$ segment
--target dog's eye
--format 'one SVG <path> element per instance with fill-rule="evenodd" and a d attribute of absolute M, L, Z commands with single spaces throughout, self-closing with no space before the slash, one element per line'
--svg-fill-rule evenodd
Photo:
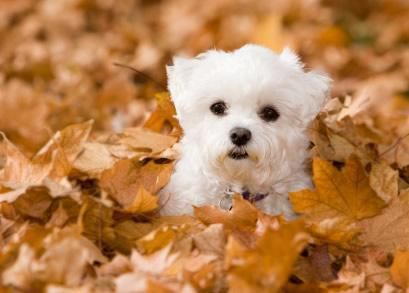
<path fill-rule="evenodd" d="M 215 114 L 216 115 L 220 116 L 225 114 L 227 109 L 227 107 L 225 103 L 223 102 L 217 102 L 213 104 L 210 107 L 211 112 Z"/>
<path fill-rule="evenodd" d="M 279 117 L 280 115 L 278 111 L 274 108 L 270 106 L 269 106 L 262 108 L 262 109 L 259 113 L 260 118 L 267 122 L 269 122 L 276 121 Z"/>

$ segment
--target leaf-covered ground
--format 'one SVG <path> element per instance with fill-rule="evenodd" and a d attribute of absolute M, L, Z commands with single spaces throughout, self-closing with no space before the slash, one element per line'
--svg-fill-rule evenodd
<path fill-rule="evenodd" d="M 1 0 L 0 5 L 0 292 L 368 292 L 405 292 L 409 287 L 409 4 L 403 0 L 352 1 L 220 0 L 197 1 L 191 0 L 144 1 L 125 0 Z M 279 216 L 266 215 L 238 196 L 229 212 L 214 206 L 196 207 L 195 216 L 159 217 L 157 193 L 167 183 L 178 155 L 178 141 L 181 131 L 174 117 L 174 109 L 166 92 L 165 66 L 175 54 L 195 54 L 210 48 L 232 49 L 248 42 L 256 42 L 277 50 L 287 44 L 295 49 L 310 68 L 319 68 L 328 72 L 334 80 L 332 98 L 310 127 L 312 166 L 315 189 L 291 193 L 290 198 L 300 218 L 289 223 Z M 137 69 L 140 73 L 118 66 L 113 63 L 126 64 Z"/>

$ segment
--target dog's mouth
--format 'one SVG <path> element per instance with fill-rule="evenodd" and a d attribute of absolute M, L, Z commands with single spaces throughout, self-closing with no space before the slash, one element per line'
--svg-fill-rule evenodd
<path fill-rule="evenodd" d="M 231 150 L 228 155 L 231 159 L 238 160 L 240 160 L 248 158 L 249 156 L 247 152 L 244 148 L 235 148 Z"/>

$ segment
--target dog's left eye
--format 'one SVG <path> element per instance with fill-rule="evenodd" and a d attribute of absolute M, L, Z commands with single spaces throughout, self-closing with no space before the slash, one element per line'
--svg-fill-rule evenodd
<path fill-rule="evenodd" d="M 227 109 L 227 107 L 225 103 L 223 102 L 217 102 L 213 104 L 210 107 L 211 112 L 219 116 L 224 115 Z"/>
<path fill-rule="evenodd" d="M 260 118 L 267 122 L 269 122 L 276 121 L 280 116 L 279 112 L 273 107 L 269 106 L 265 106 L 267 107 L 262 108 L 260 112 L 259 113 Z"/>

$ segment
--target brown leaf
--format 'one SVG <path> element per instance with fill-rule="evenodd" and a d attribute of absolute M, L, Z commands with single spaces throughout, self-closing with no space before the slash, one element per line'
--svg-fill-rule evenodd
<path fill-rule="evenodd" d="M 360 237 L 360 240 L 366 245 L 374 246 L 386 252 L 390 252 L 396 249 L 409 249 L 409 217 L 407 216 L 409 213 L 409 205 L 405 202 L 400 201 L 399 199 L 396 199 L 391 202 L 389 206 L 384 209 L 381 214 L 370 219 L 365 220 L 360 223 L 363 233 Z"/>
<path fill-rule="evenodd" d="M 4 167 L 0 172 L 0 185 L 12 189 L 1 194 L 0 200 L 9 202 L 13 201 L 26 191 L 27 187 L 44 184 L 45 179 L 59 180 L 68 175 L 71 169 L 71 166 L 76 157 L 82 149 L 83 144 L 91 131 L 92 121 L 69 126 L 58 132 L 54 136 L 30 161 L 12 144 L 8 141 L 4 135 L 0 133 L 1 138 L 0 145 L 0 150 L 6 154 L 6 163 Z"/>
<path fill-rule="evenodd" d="M 128 146 L 134 150 L 142 152 L 149 153 L 157 154 L 172 146 L 172 145 L 176 143 L 177 139 L 176 137 L 161 134 L 141 128 L 128 128 L 124 130 L 124 131 L 119 140 L 119 142 Z"/>
<path fill-rule="evenodd" d="M 180 250 L 186 249 L 190 251 L 193 241 L 190 235 L 200 229 L 201 229 L 197 220 L 187 216 L 160 218 L 155 224 L 159 224 L 159 227 L 154 230 L 137 241 L 138 250 L 146 254 L 150 254 L 161 249 L 173 241 L 175 247 L 176 247 Z"/>
<path fill-rule="evenodd" d="M 172 245 L 168 245 L 163 248 L 150 255 L 146 256 L 141 255 L 141 254 L 134 250 L 131 256 L 131 262 L 135 271 L 140 271 L 151 274 L 159 274 L 163 272 L 171 266 L 175 262 L 178 257 L 177 253 L 171 253 Z"/>
<path fill-rule="evenodd" d="M 158 206 L 158 197 L 153 195 L 146 190 L 142 185 L 137 192 L 133 202 L 128 206 L 124 209 L 128 212 L 135 213 L 142 213 L 149 212 L 155 210 Z"/>
<path fill-rule="evenodd" d="M 17 211 L 23 215 L 39 219 L 45 219 L 47 215 L 45 213 L 50 206 L 52 202 L 52 198 L 50 197 L 46 188 L 39 186 L 41 187 L 31 187 L 13 203 Z"/>
<path fill-rule="evenodd" d="M 381 198 L 387 203 L 398 196 L 398 182 L 399 176 L 398 171 L 394 170 L 388 165 L 384 162 L 379 163 L 373 163 L 369 178 L 371 187 L 377 194 Z"/>
<path fill-rule="evenodd" d="M 156 194 L 169 180 L 173 168 L 172 164 L 157 164 L 151 161 L 144 165 L 143 163 L 133 160 L 121 160 L 115 164 L 113 168 L 102 173 L 100 185 L 104 189 L 120 204 L 127 210 L 133 212 L 145 212 L 157 207 L 156 202 L 152 194 Z"/>
<path fill-rule="evenodd" d="M 46 157 L 55 156 L 56 158 L 53 163 L 53 167 L 48 175 L 51 179 L 58 180 L 68 175 L 72 167 L 73 163 L 83 148 L 83 145 L 87 140 L 92 128 L 93 122 L 92 120 L 83 123 L 75 124 L 68 126 L 55 134 L 49 141 L 33 158 L 33 162 L 42 162 Z"/>
<path fill-rule="evenodd" d="M 151 115 L 145 123 L 144 126 L 146 128 L 156 132 L 160 132 L 163 130 L 167 123 L 171 125 L 174 129 L 173 133 L 177 136 L 180 136 L 182 132 L 178 121 L 175 117 L 176 115 L 176 111 L 174 106 L 170 99 L 169 93 L 164 92 L 156 94 L 155 98 L 157 102 L 157 107 L 155 111 Z"/>
<path fill-rule="evenodd" d="M 195 216 L 206 225 L 216 224 L 220 223 L 224 225 L 225 229 L 232 230 L 236 229 L 240 229 L 244 230 L 251 231 L 255 230 L 258 218 L 260 212 L 250 202 L 245 200 L 239 196 L 235 196 L 233 199 L 233 208 L 228 211 L 222 209 L 214 206 L 207 206 L 195 207 L 194 212 Z"/>
<path fill-rule="evenodd" d="M 398 250 L 395 254 L 393 263 L 390 269 L 390 272 L 393 282 L 400 287 L 404 289 L 405 289 L 409 288 L 409 252 L 407 251 L 402 251 Z"/>
<path fill-rule="evenodd" d="M 193 236 L 195 246 L 199 249 L 201 253 L 211 253 L 216 254 L 222 256 L 224 255 L 224 250 L 226 242 L 226 237 L 224 233 L 222 224 L 211 224 L 202 231 Z"/>
<path fill-rule="evenodd" d="M 6 160 L 4 167 L 0 171 L 0 185 L 8 188 L 7 192 L 2 192 L 0 195 L 0 201 L 5 201 L 12 202 L 20 195 L 24 193 L 29 186 L 40 185 L 42 182 L 48 175 L 52 167 L 52 159 L 39 162 L 31 162 L 4 136 L 4 134 L 0 133 L 0 151 L 5 154 Z"/>
<path fill-rule="evenodd" d="M 372 217 L 380 213 L 385 204 L 376 194 L 369 185 L 369 180 L 357 158 L 353 157 L 346 162 L 346 166 L 340 172 L 328 162 L 320 159 L 315 159 L 313 164 L 314 180 L 316 187 L 316 191 L 306 190 L 291 193 L 290 198 L 295 211 L 306 215 L 312 225 L 316 225 L 315 231 L 325 235 L 335 228 L 330 224 L 329 229 L 325 226 L 328 222 L 337 223 L 341 223 L 344 225 L 338 227 L 341 232 L 349 227 L 355 222 L 370 217 Z M 346 230 L 343 235 L 350 236 Z"/>
<path fill-rule="evenodd" d="M 80 236 L 79 230 L 74 228 L 66 228 L 63 230 L 52 233 L 48 238 L 44 240 L 45 246 L 45 253 L 40 257 L 38 270 L 39 278 L 45 281 L 53 283 L 61 283 L 70 286 L 78 286 L 82 282 L 87 265 L 91 265 L 95 261 L 100 263 L 104 263 L 108 260 L 102 255 L 100 251 L 91 241 L 84 237 Z"/>
<path fill-rule="evenodd" d="M 256 243 L 254 247 L 246 247 L 233 237 L 230 237 L 226 248 L 226 257 L 225 262 L 228 269 L 229 275 L 228 279 L 231 290 L 236 291 L 240 290 L 246 292 L 278 292 L 286 283 L 298 254 L 307 242 L 308 236 L 303 229 L 303 224 L 299 222 L 294 222 L 289 224 L 283 225 L 276 231 L 269 229 L 264 233 Z"/>

